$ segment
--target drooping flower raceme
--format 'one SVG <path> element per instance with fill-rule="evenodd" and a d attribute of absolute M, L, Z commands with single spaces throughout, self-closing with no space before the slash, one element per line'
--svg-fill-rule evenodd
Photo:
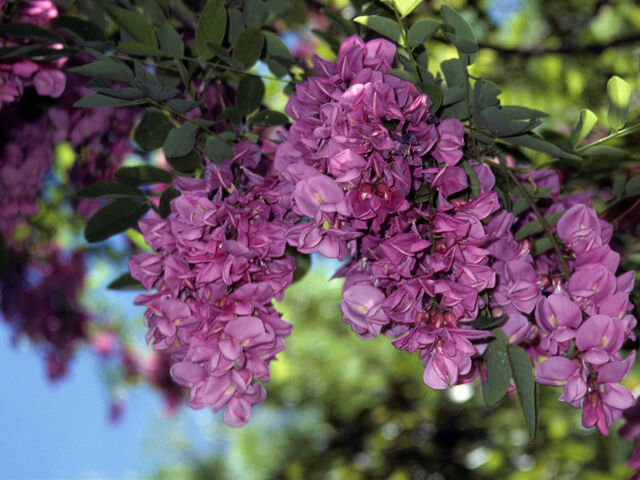
<path fill-rule="evenodd" d="M 636 319 L 629 313 L 632 307 L 628 297 L 633 285 L 633 271 L 616 277 L 620 256 L 609 247 L 612 229 L 608 223 L 599 219 L 587 195 L 582 194 L 560 197 L 560 178 L 554 171 L 537 171 L 521 181 L 526 185 L 533 180 L 539 188 L 547 188 L 549 198 L 540 202 L 543 216 L 558 214 L 560 218 L 555 229 L 562 259 L 545 236 L 533 235 L 517 243 L 512 232 L 537 219 L 531 209 L 524 209 L 518 216 L 505 212 L 490 222 L 488 229 L 494 238 L 489 247 L 494 258 L 497 277 L 495 289 L 488 294 L 493 313 L 506 315 L 507 319 L 502 328 L 511 343 L 522 345 L 536 364 L 535 375 L 537 383 L 565 386 L 560 399 L 583 411 L 583 424 L 587 427 L 597 426 L 603 435 L 607 435 L 610 424 L 621 416 L 623 410 L 633 405 L 634 399 L 630 392 L 618 383 L 628 375 L 635 358 L 634 351 L 624 360 L 619 351 L 625 339 L 632 338 Z"/>
<path fill-rule="evenodd" d="M 171 375 L 177 383 L 189 389 L 189 404 L 198 409 L 209 405 L 216 412 L 225 406 L 224 419 L 229 425 L 240 426 L 249 420 L 252 406 L 265 398 L 265 392 L 258 380 L 269 381 L 269 363 L 284 347 L 283 338 L 291 333 L 291 325 L 283 321 L 271 304 L 272 298 L 281 299 L 287 286 L 291 283 L 296 264 L 293 258 L 285 255 L 285 233 L 296 218 L 288 207 L 293 191 L 272 173 L 272 161 L 253 143 L 243 142 L 233 147 L 234 157 L 221 165 L 210 164 L 203 179 L 177 179 L 174 185 L 182 195 L 171 202 L 171 213 L 166 220 L 154 215 L 141 220 L 140 229 L 156 253 L 136 255 L 130 261 L 131 274 L 148 289 L 155 288 L 157 292 L 138 296 L 136 302 L 147 306 L 145 317 L 148 328 L 148 341 L 158 350 L 169 353 L 172 359 Z"/>
<path fill-rule="evenodd" d="M 468 327 L 484 304 L 480 294 L 494 285 L 494 272 L 489 263 L 489 252 L 483 248 L 489 237 L 482 222 L 498 209 L 497 195 L 490 191 L 494 177 L 488 167 L 474 165 L 485 181 L 477 197 L 461 193 L 468 188 L 467 172 L 458 164 L 462 156 L 464 126 L 456 119 L 441 120 L 429 113 L 430 100 L 410 83 L 387 73 L 391 67 L 396 49 L 392 43 L 379 39 L 365 43 L 354 35 L 343 43 L 335 63 L 314 57 L 317 75 L 298 85 L 285 110 L 295 120 L 276 153 L 276 167 L 293 189 L 293 211 L 306 219 L 288 229 L 287 242 L 303 253 L 318 252 L 330 258 L 351 259 L 338 273 L 345 277 L 341 306 L 344 318 L 358 335 L 366 339 L 382 333 L 397 338 L 393 345 L 411 352 L 418 350 L 425 367 L 424 382 L 437 390 L 473 379 L 478 371 L 477 359 L 485 346 L 475 343 L 489 334 Z"/>

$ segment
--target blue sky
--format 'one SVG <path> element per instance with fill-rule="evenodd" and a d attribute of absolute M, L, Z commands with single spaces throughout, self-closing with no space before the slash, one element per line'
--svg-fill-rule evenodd
<path fill-rule="evenodd" d="M 220 441 L 225 432 L 220 430 L 218 419 L 208 410 L 195 411 L 183 407 L 177 417 L 171 418 L 164 417 L 162 399 L 157 393 L 145 387 L 133 388 L 126 397 L 126 406 L 122 420 L 114 425 L 108 420 L 109 400 L 101 375 L 98 357 L 86 349 L 73 359 L 68 376 L 53 384 L 47 379 L 43 360 L 26 341 L 14 348 L 7 324 L 0 322 L 0 370 L 3 381 L 0 398 L 0 479 L 116 479 L 143 478 L 172 458 L 181 463 L 180 452 L 167 452 L 173 448 L 172 439 L 187 436 L 198 454 L 204 454 L 214 447 L 221 448 Z M 211 436 L 212 425 L 217 433 Z"/>
<path fill-rule="evenodd" d="M 161 401 L 153 392 L 137 388 L 128 398 L 128 403 L 123 420 L 116 425 L 108 421 L 108 396 L 103 385 L 97 357 L 86 350 L 73 360 L 69 375 L 55 384 L 47 379 L 42 358 L 26 343 L 13 348 L 8 328 L 3 324 L 0 330 L 0 362 L 4 386 L 0 398 L 0 450 L 2 454 L 0 464 L 0 479 L 100 478 L 128 478 L 148 467 L 140 457 L 142 443 L 151 423 L 162 409 Z"/>

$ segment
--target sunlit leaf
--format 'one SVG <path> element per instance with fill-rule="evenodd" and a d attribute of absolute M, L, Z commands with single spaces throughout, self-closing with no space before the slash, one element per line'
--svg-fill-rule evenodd
<path fill-rule="evenodd" d="M 590 110 L 584 109 L 581 110 L 574 126 L 571 132 L 570 138 L 574 148 L 579 146 L 589 134 L 596 124 L 597 122 L 597 116 Z"/>
<path fill-rule="evenodd" d="M 373 15 L 375 16 L 360 16 L 355 18 L 354 21 L 366 26 L 397 43 L 400 43 L 401 37 L 401 31 L 400 27 L 395 21 L 385 17 Z"/>
<path fill-rule="evenodd" d="M 628 114 L 628 110 L 631 92 L 631 88 L 627 82 L 617 76 L 613 76 L 607 83 L 607 93 L 609 101 L 608 118 L 607 116 L 609 127 L 613 130 L 618 130 L 624 127 Z"/>

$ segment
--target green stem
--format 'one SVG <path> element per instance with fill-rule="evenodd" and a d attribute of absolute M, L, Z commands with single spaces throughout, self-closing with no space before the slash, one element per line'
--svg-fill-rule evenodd
<path fill-rule="evenodd" d="M 468 70 L 468 66 L 464 64 L 464 69 L 466 80 L 465 79 L 466 89 L 466 98 L 467 104 L 468 122 L 469 130 L 471 138 L 472 146 L 474 154 L 474 158 L 477 160 L 480 156 L 479 155 L 477 142 L 474 133 L 475 129 L 473 126 L 473 118 L 471 108 L 471 101 L 470 94 L 471 96 L 470 85 L 470 76 Z"/>
<path fill-rule="evenodd" d="M 570 277 L 568 266 L 566 260 L 550 226 L 542 214 L 537 207 L 534 200 L 530 196 L 527 191 L 522 185 L 519 180 L 510 169 L 505 169 L 507 174 L 520 191 L 538 219 L 551 243 L 557 255 L 563 271 L 563 273 L 567 282 L 569 281 Z"/>
<path fill-rule="evenodd" d="M 605 137 L 586 145 L 583 145 L 575 149 L 576 152 L 580 152 L 593 146 L 601 144 L 605 142 L 616 138 L 620 138 L 635 132 L 635 131 L 640 130 L 640 122 L 623 129 L 617 131 Z"/>
<path fill-rule="evenodd" d="M 409 54 L 409 58 L 413 67 L 415 70 L 419 80 L 423 81 L 419 66 L 413 54 L 413 49 L 409 47 L 408 39 L 408 35 L 406 30 L 403 25 L 402 20 L 398 11 L 394 6 L 393 10 L 398 24 L 400 28 L 402 36 L 402 46 L 406 48 L 406 49 Z"/>

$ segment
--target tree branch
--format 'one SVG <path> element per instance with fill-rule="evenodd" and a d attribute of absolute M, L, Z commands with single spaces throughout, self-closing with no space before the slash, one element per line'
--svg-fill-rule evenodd
<path fill-rule="evenodd" d="M 630 46 L 640 42 L 640 34 L 636 34 L 616 39 L 609 42 L 595 43 L 587 45 L 565 45 L 558 48 L 534 48 L 530 49 L 510 48 L 483 43 L 478 44 L 480 48 L 495 50 L 498 54 L 508 56 L 517 56 L 526 57 L 558 54 L 569 55 L 599 54 L 609 48 Z"/>

